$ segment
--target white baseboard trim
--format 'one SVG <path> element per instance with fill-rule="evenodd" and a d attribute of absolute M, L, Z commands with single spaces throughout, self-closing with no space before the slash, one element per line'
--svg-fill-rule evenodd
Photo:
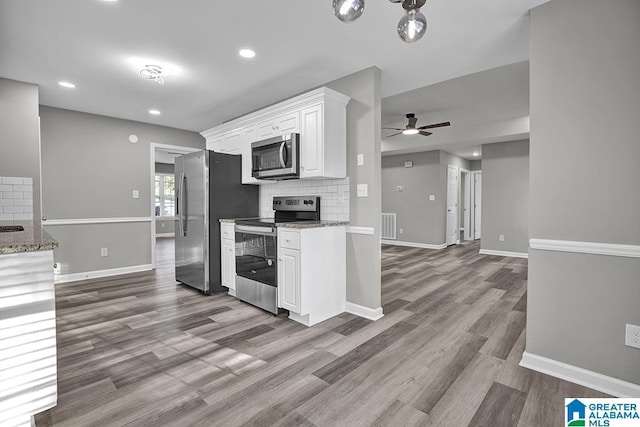
<path fill-rule="evenodd" d="M 625 257 L 640 258 L 640 245 L 614 244 L 608 243 L 573 241 L 542 239 L 533 238 L 529 240 L 529 245 L 532 249 L 590 254 Z"/>
<path fill-rule="evenodd" d="M 621 380 L 551 359 L 541 356 L 529 353 L 525 351 L 519 364 L 520 366 L 584 386 L 618 397 L 625 398 L 640 398 L 640 385 L 635 384 Z"/>
<path fill-rule="evenodd" d="M 376 230 L 372 227 L 350 226 L 348 226 L 346 231 L 350 234 L 351 234 L 374 235 L 375 231 Z"/>
<path fill-rule="evenodd" d="M 57 225 L 69 225 L 92 224 L 120 223 L 148 222 L 152 221 L 152 217 L 121 217 L 119 218 L 93 218 L 71 219 L 50 219 L 42 222 L 42 226 Z"/>
<path fill-rule="evenodd" d="M 383 312 L 382 307 L 380 307 L 373 309 L 353 303 L 347 302 L 346 303 L 345 311 L 352 314 L 374 321 L 379 319 L 384 316 Z"/>
<path fill-rule="evenodd" d="M 118 275 L 153 270 L 153 264 L 146 264 L 144 265 L 140 265 L 132 266 L 110 269 L 68 274 L 62 275 L 54 275 L 54 283 L 57 284 L 89 279 L 113 276 Z"/>
<path fill-rule="evenodd" d="M 380 243 L 385 244 L 412 247 L 430 249 L 443 249 L 447 247 L 446 243 L 440 244 L 429 244 L 413 242 L 409 242 L 394 240 L 390 240 L 382 239 Z"/>
<path fill-rule="evenodd" d="M 485 255 L 504 256 L 508 257 L 523 258 L 527 259 L 528 257 L 528 253 L 513 252 L 507 251 L 501 251 L 486 249 L 480 249 L 479 253 Z"/>
<path fill-rule="evenodd" d="M 175 233 L 156 233 L 156 238 L 159 237 L 163 238 L 166 237 L 175 237 Z"/>

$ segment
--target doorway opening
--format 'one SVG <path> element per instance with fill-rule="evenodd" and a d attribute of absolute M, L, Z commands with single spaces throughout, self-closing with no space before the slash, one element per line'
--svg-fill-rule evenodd
<path fill-rule="evenodd" d="M 174 172 L 175 156 L 202 150 L 198 148 L 150 143 L 150 170 L 151 218 L 151 245 L 152 263 L 154 270 L 156 266 L 156 250 L 163 250 L 162 263 L 162 268 L 173 269 L 175 265 L 175 257 L 172 250 L 175 225 L 175 176 Z"/>
<path fill-rule="evenodd" d="M 481 188 L 482 176 L 481 171 L 471 171 L 451 165 L 447 165 L 447 174 L 446 235 L 446 246 L 458 244 L 462 241 L 476 240 L 481 238 Z"/>

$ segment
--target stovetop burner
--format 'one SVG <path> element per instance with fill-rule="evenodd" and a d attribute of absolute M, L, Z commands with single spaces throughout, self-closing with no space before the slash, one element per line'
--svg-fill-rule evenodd
<path fill-rule="evenodd" d="M 273 227 L 278 223 L 285 223 L 309 221 L 320 221 L 320 196 L 295 196 L 277 197 L 273 198 L 273 207 L 275 214 L 274 218 L 266 218 L 246 219 L 236 220 L 236 224 L 255 226 Z"/>

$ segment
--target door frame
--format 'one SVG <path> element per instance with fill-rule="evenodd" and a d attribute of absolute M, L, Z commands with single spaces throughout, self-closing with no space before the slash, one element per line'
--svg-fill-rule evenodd
<path fill-rule="evenodd" d="M 459 181 L 464 189 L 464 197 L 462 201 L 464 234 L 463 238 L 465 241 L 472 240 L 471 235 L 471 223 L 470 219 L 471 197 L 471 190 L 470 186 L 471 180 L 471 175 L 470 171 L 466 169 L 460 168 L 460 179 Z"/>
<path fill-rule="evenodd" d="M 202 150 L 202 148 L 198 148 L 155 143 L 151 142 L 150 146 L 150 197 L 149 201 L 151 221 L 151 237 L 150 241 L 151 249 L 151 260 L 152 268 L 155 269 L 156 265 L 156 228 L 155 203 L 155 168 L 156 150 L 161 151 L 167 151 L 178 152 L 183 154 L 200 151 Z"/>
<path fill-rule="evenodd" d="M 482 170 L 478 171 L 471 171 L 471 186 L 472 190 L 471 195 L 471 201 L 470 224 L 471 222 L 470 238 L 473 240 L 481 239 L 481 220 L 480 223 L 480 237 L 476 238 L 476 202 L 476 191 L 475 180 L 478 175 L 482 180 Z M 478 198 L 480 199 L 480 214 L 481 216 L 482 190 L 482 181 L 480 184 L 480 193 Z"/>
<path fill-rule="evenodd" d="M 459 175 L 460 177 L 459 167 L 449 164 L 447 166 L 447 178 L 446 183 L 447 189 L 446 193 L 445 214 L 446 215 L 445 222 L 445 245 L 450 246 L 448 245 L 460 244 L 459 235 L 459 216 L 458 210 L 459 188 Z M 452 243 L 449 243 L 448 234 L 450 220 L 449 211 L 449 205 L 450 193 L 449 195 L 450 184 L 449 180 L 450 174 L 450 170 L 454 170 L 456 178 L 455 193 L 455 211 L 456 211 L 454 219 L 454 233 L 455 235 Z"/>

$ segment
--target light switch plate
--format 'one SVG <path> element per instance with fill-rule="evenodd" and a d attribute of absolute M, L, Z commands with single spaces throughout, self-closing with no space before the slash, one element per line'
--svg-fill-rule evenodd
<path fill-rule="evenodd" d="M 403 192 L 404 190 L 404 186 L 402 185 L 400 185 L 396 187 L 396 190 L 399 192 Z"/>
<path fill-rule="evenodd" d="M 139 197 L 139 190 L 134 190 L 136 189 L 132 190 L 132 198 L 134 199 L 138 199 Z"/>
<path fill-rule="evenodd" d="M 413 167 L 413 162 L 411 161 L 405 161 L 404 163 L 404 167 L 407 168 L 409 168 Z"/>
<path fill-rule="evenodd" d="M 368 197 L 368 184 L 358 184 L 357 187 L 357 197 Z"/>
<path fill-rule="evenodd" d="M 364 154 L 358 154 L 357 157 L 357 165 L 359 166 L 363 166 L 364 164 Z"/>
<path fill-rule="evenodd" d="M 435 195 L 429 195 L 429 201 L 435 201 Z"/>

